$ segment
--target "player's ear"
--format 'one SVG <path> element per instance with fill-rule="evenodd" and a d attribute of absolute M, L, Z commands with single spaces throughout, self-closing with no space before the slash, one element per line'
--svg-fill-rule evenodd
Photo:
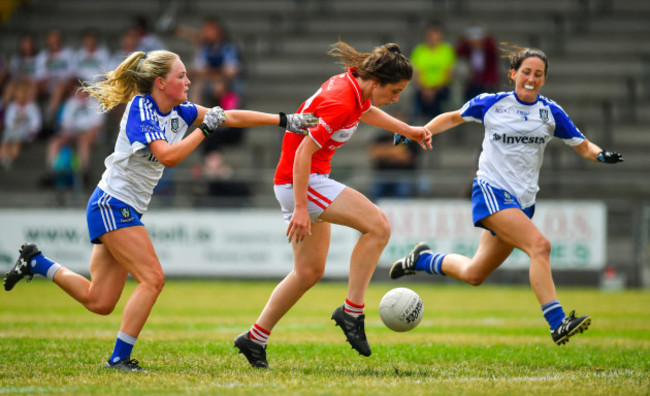
<path fill-rule="evenodd" d="M 166 84 L 165 80 L 161 77 L 157 77 L 154 82 L 155 87 L 156 87 L 160 90 L 164 90 Z"/>

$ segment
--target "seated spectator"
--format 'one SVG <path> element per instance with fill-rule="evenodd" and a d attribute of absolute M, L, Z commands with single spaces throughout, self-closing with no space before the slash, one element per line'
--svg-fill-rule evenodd
<path fill-rule="evenodd" d="M 55 128 L 61 105 L 65 99 L 65 96 L 71 83 L 75 80 L 76 73 L 75 66 L 75 58 L 74 51 L 64 45 L 63 36 L 60 30 L 54 29 L 47 34 L 46 41 L 46 48 L 41 51 L 37 56 L 36 62 L 37 66 L 37 75 L 39 95 L 46 104 L 44 121 L 50 129 L 49 134 Z"/>
<path fill-rule="evenodd" d="M 369 198 L 374 202 L 381 198 L 389 197 L 396 198 L 409 198 L 415 195 L 414 171 L 416 168 L 416 157 L 420 150 L 419 144 L 412 142 L 404 144 L 393 145 L 393 133 L 383 130 L 373 143 L 368 147 L 368 153 L 375 171 L 375 179 L 372 183 L 370 189 Z M 405 117 L 398 117 L 396 114 L 396 118 L 403 119 Z"/>
<path fill-rule="evenodd" d="M 122 34 L 120 42 L 120 48 L 113 53 L 106 68 L 108 70 L 113 70 L 133 52 L 137 50 L 138 44 L 139 39 L 134 29 L 128 29 Z"/>
<path fill-rule="evenodd" d="M 94 30 L 88 29 L 83 35 L 81 48 L 76 51 L 76 72 L 77 78 L 86 81 L 96 81 L 100 74 L 104 74 L 108 70 L 114 70 L 110 68 L 110 54 L 107 48 L 99 45 L 97 34 Z"/>
<path fill-rule="evenodd" d="M 36 137 L 41 127 L 41 114 L 34 100 L 32 88 L 28 82 L 23 81 L 16 84 L 12 92 L 13 96 L 10 100 L 5 112 L 4 127 L 0 149 L 0 162 L 4 169 L 10 169 L 15 160 L 19 156 L 22 144 L 33 141 Z"/>
<path fill-rule="evenodd" d="M 240 56 L 238 48 L 230 41 L 223 26 L 216 19 L 207 18 L 198 32 L 191 28 L 180 26 L 176 31 L 177 35 L 190 40 L 194 43 L 196 55 L 189 71 L 194 86 L 190 93 L 190 101 L 197 103 L 208 103 L 214 92 L 213 85 L 216 79 L 223 79 L 226 86 L 231 87 L 233 92 L 241 95 L 240 66 Z"/>
<path fill-rule="evenodd" d="M 435 21 L 429 23 L 426 29 L 425 41 L 415 47 L 411 54 L 411 60 L 415 74 L 414 80 L 416 89 L 414 107 L 413 122 L 424 120 L 428 121 L 442 112 L 450 93 L 449 85 L 452 79 L 452 73 L 456 60 L 455 48 L 445 41 L 443 26 L 439 22 Z"/>
<path fill-rule="evenodd" d="M 3 94 L 2 100 L 5 105 L 9 103 L 15 95 L 14 94 L 16 86 L 20 85 L 29 89 L 30 100 L 35 100 L 36 96 L 37 66 L 36 60 L 37 54 L 37 50 L 34 38 L 31 34 L 25 34 L 20 38 L 18 52 L 10 58 L 8 68 L 9 76 L 9 80 Z"/>
<path fill-rule="evenodd" d="M 150 30 L 148 20 L 146 16 L 141 15 L 136 17 L 132 29 L 137 39 L 136 50 L 146 52 L 162 49 L 166 49 L 165 45 L 157 35 Z"/>
<path fill-rule="evenodd" d="M 233 169 L 225 160 L 222 154 L 217 151 L 211 151 L 204 157 L 204 164 L 202 170 L 202 175 L 207 184 L 208 192 L 208 196 L 212 198 L 221 198 L 221 200 L 211 200 L 207 201 L 208 206 L 220 206 L 225 204 L 227 206 L 244 206 L 247 202 L 246 198 L 250 196 L 251 192 L 245 182 L 239 181 L 233 178 Z"/>
<path fill-rule="evenodd" d="M 212 81 L 211 90 L 211 94 L 208 101 L 201 104 L 209 107 L 220 106 L 225 110 L 240 109 L 240 97 L 228 84 L 227 80 L 221 77 L 217 77 Z M 203 143 L 203 149 L 204 153 L 208 153 L 212 151 L 220 150 L 225 146 L 239 144 L 243 139 L 245 128 L 240 128 L 224 126 L 219 128 L 219 133 L 212 136 Z"/>
<path fill-rule="evenodd" d="M 0 92 L 4 92 L 5 86 L 7 84 L 9 75 L 8 66 L 6 61 L 4 55 L 0 53 Z M 0 99 L 0 107 L 1 109 L 4 102 Z"/>
<path fill-rule="evenodd" d="M 8 77 L 9 75 L 7 66 L 4 55 L 0 53 L 0 131 L 2 131 L 4 127 L 4 112 L 6 103 L 4 99 L 5 86 L 8 85 Z"/>
<path fill-rule="evenodd" d="M 97 136 L 104 124 L 105 113 L 99 113 L 85 91 L 77 90 L 78 85 L 74 88 L 75 93 L 67 99 L 63 107 L 60 130 L 49 141 L 46 160 L 50 171 L 53 171 L 62 147 L 70 145 L 76 146 L 80 164 L 79 163 L 81 173 L 85 182 L 88 178 L 88 174 L 91 156 L 92 147 Z"/>
<path fill-rule="evenodd" d="M 476 25 L 467 29 L 465 36 L 460 39 L 456 47 L 457 56 L 466 62 L 469 68 L 469 73 L 464 90 L 464 101 L 468 101 L 478 95 L 485 92 L 497 92 L 499 81 L 499 58 L 498 49 L 494 39 L 492 38 L 484 27 Z"/>

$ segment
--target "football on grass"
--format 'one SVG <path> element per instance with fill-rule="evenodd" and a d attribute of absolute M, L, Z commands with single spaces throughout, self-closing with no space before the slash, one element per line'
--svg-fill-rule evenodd
<path fill-rule="evenodd" d="M 380 317 L 385 325 L 392 330 L 398 332 L 403 332 L 408 331 L 414 328 L 420 323 L 423 313 L 423 303 L 419 295 L 412 290 L 404 287 L 400 287 L 391 290 L 386 293 L 382 299 L 379 306 Z"/>

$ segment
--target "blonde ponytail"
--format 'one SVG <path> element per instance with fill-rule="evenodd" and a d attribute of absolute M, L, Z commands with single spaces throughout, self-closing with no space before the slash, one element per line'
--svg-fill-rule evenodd
<path fill-rule="evenodd" d="M 95 82 L 84 81 L 80 89 L 98 100 L 99 111 L 106 112 L 119 104 L 126 103 L 134 96 L 140 94 L 151 94 L 155 80 L 159 77 L 164 78 L 169 73 L 173 61 L 179 58 L 177 54 L 164 50 L 157 50 L 146 53 L 140 51 L 131 53 L 116 69 L 105 74 L 102 80 Z"/>

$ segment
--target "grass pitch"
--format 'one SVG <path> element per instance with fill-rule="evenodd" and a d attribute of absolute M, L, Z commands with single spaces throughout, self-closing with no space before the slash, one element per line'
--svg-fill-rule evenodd
<path fill-rule="evenodd" d="M 283 395 L 426 394 L 545 395 L 553 394 L 626 395 L 650 395 L 650 291 L 603 292 L 595 289 L 560 288 L 558 296 L 567 312 L 574 308 L 593 317 L 591 328 L 560 348 L 554 344 L 530 287 L 447 285 L 403 282 L 371 284 L 366 301 L 366 331 L 374 354 L 368 358 L 361 357 L 347 345 L 343 334 L 330 318 L 331 312 L 344 301 L 347 286 L 343 283 L 322 282 L 309 291 L 273 331 L 267 351 L 272 370 L 254 370 L 233 347 L 233 338 L 247 329 L 257 318 L 276 282 L 196 281 L 169 280 L 132 353 L 149 372 L 145 374 L 113 372 L 101 369 L 111 352 L 119 326 L 121 310 L 135 284 L 129 283 L 117 311 L 105 318 L 88 312 L 49 281 L 37 279 L 30 283 L 20 282 L 12 292 L 0 296 L 0 394 L 218 394 Z M 378 303 L 385 292 L 400 285 L 414 289 L 424 300 L 424 318 L 417 328 L 407 333 L 395 333 L 384 327 L 379 318 Z"/>

